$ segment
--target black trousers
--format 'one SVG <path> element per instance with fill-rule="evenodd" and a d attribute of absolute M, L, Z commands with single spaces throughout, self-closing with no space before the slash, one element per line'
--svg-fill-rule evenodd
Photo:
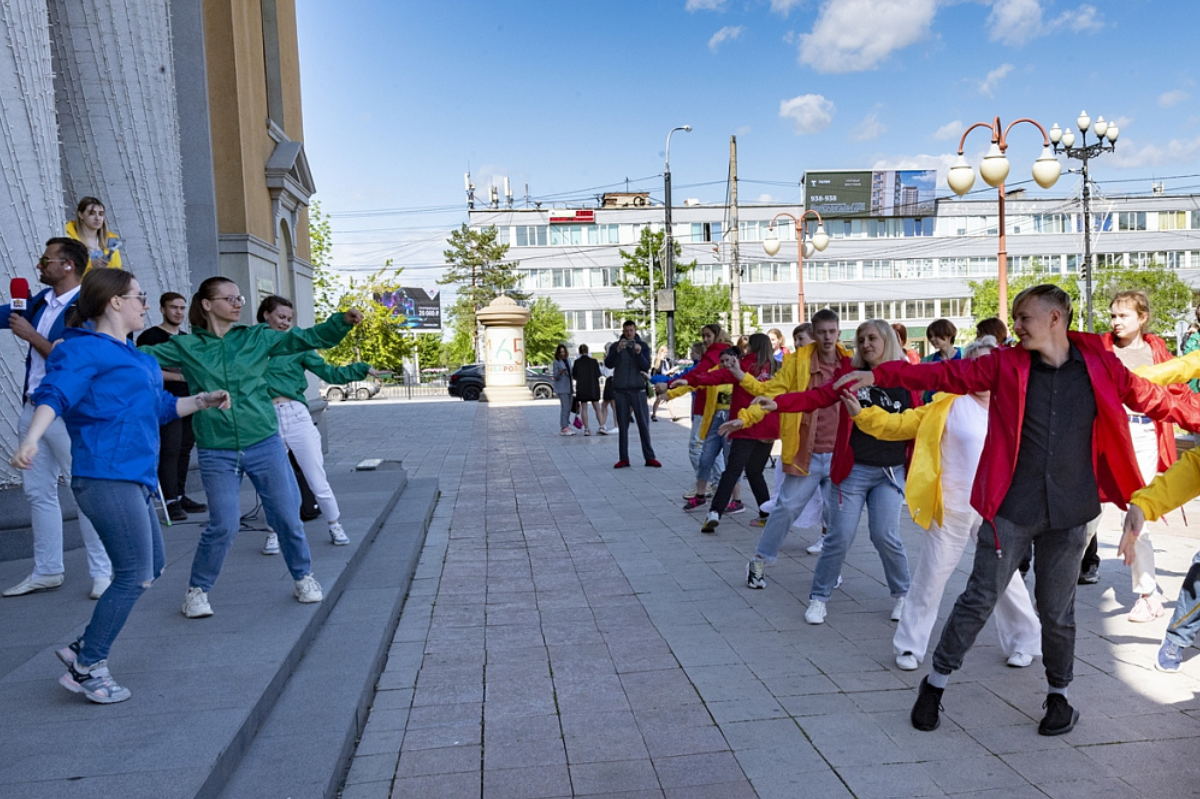
<path fill-rule="evenodd" d="M 184 496 L 191 452 L 195 442 L 190 417 L 183 417 L 160 427 L 160 450 L 158 466 L 158 479 L 165 499 L 169 501 Z"/>
<path fill-rule="evenodd" d="M 734 488 L 744 472 L 749 483 L 757 504 L 761 507 L 771 497 L 764 475 L 764 468 L 770 456 L 774 441 L 734 438 L 731 442 L 730 452 L 709 510 L 723 515 L 729 504 Z"/>

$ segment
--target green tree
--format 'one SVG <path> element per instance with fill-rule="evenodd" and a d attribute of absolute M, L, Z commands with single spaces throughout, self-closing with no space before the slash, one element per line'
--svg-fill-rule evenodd
<path fill-rule="evenodd" d="M 319 202 L 314 201 L 309 209 L 310 262 L 313 269 L 313 288 L 315 317 L 319 320 L 325 319 L 337 309 L 340 298 L 346 292 L 346 287 L 330 267 L 329 262 L 333 244 L 330 218 L 323 212 Z"/>
<path fill-rule="evenodd" d="M 375 300 L 379 294 L 394 291 L 400 287 L 398 279 L 402 269 L 392 267 L 390 260 L 385 267 L 363 280 L 350 279 L 349 288 L 338 297 L 335 307 L 338 312 L 355 306 L 362 311 L 364 318 L 336 347 L 323 351 L 323 357 L 331 363 L 340 364 L 364 361 L 379 369 L 399 372 L 403 370 L 405 361 L 411 358 L 417 347 L 413 335 L 398 326 L 392 309 Z"/>
<path fill-rule="evenodd" d="M 608 310 L 622 319 L 629 318 L 636 322 L 643 331 L 649 327 L 650 311 L 650 293 L 665 287 L 664 231 L 652 232 L 649 227 L 643 227 L 638 245 L 632 253 L 621 249 L 620 256 L 624 262 L 618 283 L 626 301 L 626 307 Z M 677 292 L 680 282 L 697 265 L 695 259 L 690 263 L 675 263 Z M 678 330 L 681 301 L 677 295 L 676 302 L 676 324 Z M 677 241 L 672 241 L 676 259 L 683 250 Z M 651 285 L 651 255 L 653 255 L 653 285 Z"/>
<path fill-rule="evenodd" d="M 1175 343 L 1175 324 L 1180 319 L 1192 317 L 1192 290 L 1175 272 L 1157 263 L 1153 262 L 1144 269 L 1129 268 L 1101 269 L 1095 276 L 1093 286 L 1094 328 L 1098 334 L 1110 330 L 1109 306 L 1113 297 L 1122 290 L 1141 290 L 1147 295 L 1151 311 L 1150 331 L 1165 339 L 1173 351 Z"/>
<path fill-rule="evenodd" d="M 531 313 L 530 319 L 525 328 L 525 351 L 526 363 L 531 365 L 549 364 L 553 361 L 554 353 L 558 345 L 566 343 L 571 351 L 564 315 L 559 306 L 548 297 L 542 296 L 527 306 Z"/>
<path fill-rule="evenodd" d="M 475 313 L 502 293 L 518 301 L 528 300 L 529 294 L 516 289 L 522 277 L 517 268 L 519 262 L 504 260 L 510 245 L 498 243 L 498 229 L 494 226 L 474 230 L 464 222 L 459 229 L 451 232 L 448 241 L 450 246 L 442 253 L 449 267 L 438 283 L 442 285 L 456 284 L 458 297 L 465 300 L 464 304 L 455 303 L 455 324 L 471 328 L 472 352 L 479 353 Z M 473 362 L 477 356 L 473 354 L 468 362 Z"/>
<path fill-rule="evenodd" d="M 454 369 L 462 365 L 473 363 L 477 360 L 475 311 L 468 298 L 459 296 L 446 312 L 446 318 L 451 330 L 451 338 L 443 343 L 443 357 L 447 366 Z"/>
<path fill-rule="evenodd" d="M 1011 301 L 1025 288 L 1045 283 L 1059 286 L 1070 296 L 1074 308 L 1079 309 L 1080 291 L 1078 283 L 1074 276 L 1064 276 L 1056 272 L 1044 271 L 1031 271 L 1009 277 L 1008 285 L 1008 299 L 1010 307 L 1001 317 L 998 306 L 999 281 L 996 277 L 979 281 L 970 281 L 969 285 L 972 293 L 971 304 L 972 314 L 976 320 L 999 316 L 1011 327 Z"/>
<path fill-rule="evenodd" d="M 441 333 L 420 333 L 415 336 L 415 344 L 418 361 L 421 369 L 433 368 L 446 366 Z"/>
<path fill-rule="evenodd" d="M 675 315 L 677 356 L 682 357 L 687 356 L 687 349 L 691 344 L 701 340 L 701 330 L 704 325 L 719 321 L 724 313 L 727 318 L 731 311 L 731 298 L 729 286 L 720 283 L 710 286 L 702 286 L 685 279 L 677 283 L 676 292 L 676 311 Z M 658 329 L 665 332 L 666 327 L 665 314 L 658 314 Z"/>

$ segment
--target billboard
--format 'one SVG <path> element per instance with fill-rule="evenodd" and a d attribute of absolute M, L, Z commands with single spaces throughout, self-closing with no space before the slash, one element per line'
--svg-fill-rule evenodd
<path fill-rule="evenodd" d="M 816 210 L 822 217 L 837 218 L 897 217 L 922 217 L 935 215 L 936 169 L 924 170 L 880 170 L 807 172 L 804 177 L 806 209 Z"/>
<path fill-rule="evenodd" d="M 437 288 L 426 289 L 417 287 L 401 287 L 393 291 L 374 294 L 375 301 L 390 308 L 400 330 L 411 330 L 415 332 L 441 331 L 441 315 L 440 292 Z"/>

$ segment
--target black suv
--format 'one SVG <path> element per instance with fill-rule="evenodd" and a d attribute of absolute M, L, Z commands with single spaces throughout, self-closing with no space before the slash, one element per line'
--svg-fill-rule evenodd
<path fill-rule="evenodd" d="M 483 364 L 477 363 L 463 366 L 448 377 L 448 394 L 470 401 L 478 400 L 486 384 Z M 549 375 L 528 367 L 526 367 L 526 380 L 527 386 L 535 399 L 549 399 L 555 395 Z"/>

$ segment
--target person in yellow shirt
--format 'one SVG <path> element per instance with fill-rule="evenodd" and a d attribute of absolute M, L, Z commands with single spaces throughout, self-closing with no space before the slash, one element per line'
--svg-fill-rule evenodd
<path fill-rule="evenodd" d="M 68 236 L 83 243 L 88 250 L 90 259 L 87 268 L 122 268 L 120 248 L 122 244 L 121 239 L 108 229 L 105 207 L 101 201 L 94 197 L 84 197 L 78 202 L 75 219 L 67 221 L 65 228 Z"/>

